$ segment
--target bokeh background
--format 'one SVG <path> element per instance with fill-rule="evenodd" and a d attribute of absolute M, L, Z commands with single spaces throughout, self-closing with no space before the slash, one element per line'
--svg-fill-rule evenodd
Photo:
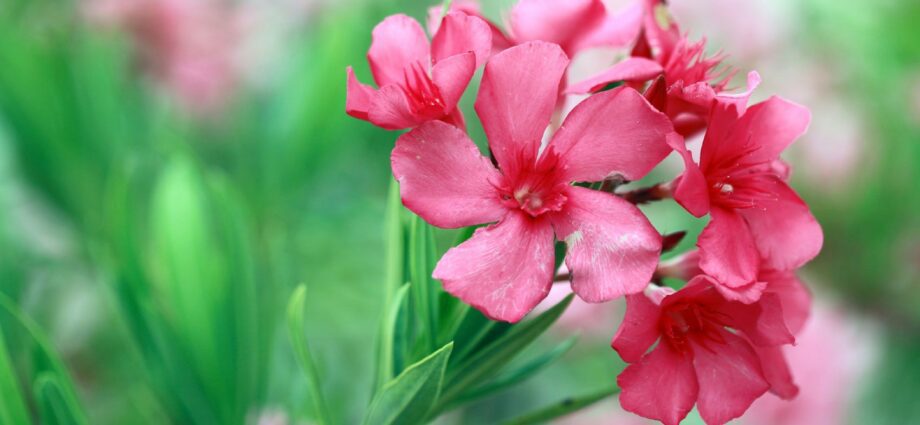
<path fill-rule="evenodd" d="M 354 65 L 360 78 L 370 81 L 365 56 L 373 26 L 387 15 L 402 12 L 423 20 L 429 3 L 405 0 L 5 0 L 0 6 L 0 292 L 31 319 L 63 362 L 90 423 L 310 424 L 307 387 L 284 331 L 283 310 L 296 284 L 307 283 L 307 330 L 335 419 L 357 424 L 370 397 L 373 348 L 382 308 L 383 214 L 390 177 L 388 156 L 396 135 L 344 115 L 345 66 Z M 707 37 L 710 50 L 728 53 L 727 62 L 743 72 L 756 68 L 765 79 L 755 98 L 776 94 L 811 107 L 812 128 L 786 155 L 794 167 L 793 182 L 825 228 L 825 251 L 801 274 L 815 292 L 815 312 L 797 347 L 787 352 L 803 393 L 790 404 L 765 396 L 739 424 L 920 424 L 920 183 L 920 3 L 910 0 L 672 0 L 672 13 L 695 38 Z M 623 365 L 608 345 L 623 311 L 620 303 L 592 306 L 575 303 L 547 338 L 547 345 L 579 334 L 576 344 L 560 361 L 534 379 L 442 419 L 444 423 L 494 423 L 552 401 L 612 383 Z M 20 382 L 28 382 L 48 366 L 28 334 L 0 315 L 5 343 Z M 660 231 L 691 229 L 684 250 L 706 222 L 690 218 L 671 204 L 646 209 Z M 565 420 L 570 424 L 645 423 L 619 411 L 614 399 Z M 483 140 L 472 110 L 475 84 L 462 102 L 474 137 Z M 485 13 L 498 22 L 513 2 L 484 0 Z M 611 60 L 610 52 L 598 51 L 579 59 L 582 66 Z M 660 167 L 659 180 L 679 172 L 677 162 Z"/>

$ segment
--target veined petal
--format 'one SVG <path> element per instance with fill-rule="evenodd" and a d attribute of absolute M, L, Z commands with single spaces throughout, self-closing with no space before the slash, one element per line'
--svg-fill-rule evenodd
<path fill-rule="evenodd" d="M 570 181 L 599 181 L 617 173 L 631 180 L 637 180 L 643 177 L 669 154 L 671 150 L 664 140 L 673 130 L 670 120 L 663 114 L 657 111 L 634 88 L 621 87 L 591 96 L 573 109 L 553 138 L 551 145 L 562 157 L 565 180 Z"/>
<path fill-rule="evenodd" d="M 661 247 L 661 237 L 641 211 L 630 203 L 616 196 L 575 186 L 569 188 L 566 194 L 568 198 L 564 209 L 551 217 L 558 239 L 565 239 L 568 246 L 565 262 L 572 274 L 572 289 L 584 301 L 596 303 L 608 301 L 624 295 L 641 292 L 648 284 L 657 266 Z"/>
<path fill-rule="evenodd" d="M 696 217 L 701 217 L 709 212 L 710 206 L 709 190 L 706 179 L 699 167 L 694 161 L 691 153 L 686 147 L 684 138 L 676 134 L 670 134 L 667 139 L 668 145 L 673 149 L 682 157 L 685 167 L 684 173 L 677 178 L 675 187 L 673 193 L 674 199 L 689 212 Z"/>
<path fill-rule="evenodd" d="M 770 387 L 765 378 L 760 364 L 760 360 L 749 343 L 743 339 L 725 330 L 721 330 L 718 335 L 723 342 L 706 340 L 705 345 L 694 343 L 693 349 L 694 357 L 693 361 L 699 384 L 699 394 L 697 406 L 703 420 L 710 425 L 723 424 L 742 415 L 756 399 L 763 395 Z"/>
<path fill-rule="evenodd" d="M 779 270 L 790 270 L 800 267 L 815 257 L 820 251 L 823 244 L 823 231 L 807 206 L 786 183 L 778 178 L 767 179 L 771 187 L 765 189 L 774 194 L 775 198 L 767 200 L 758 200 L 756 207 L 739 210 L 750 230 L 758 250 L 768 268 Z"/>
<path fill-rule="evenodd" d="M 740 167 L 768 163 L 777 159 L 784 150 L 807 130 L 811 116 L 807 108 L 774 96 L 767 100 L 750 107 L 744 113 L 730 128 L 728 132 L 721 130 L 718 135 L 720 140 L 725 133 L 724 138 L 710 147 L 713 161 L 717 162 L 721 159 L 732 157 L 744 152 L 743 160 L 734 166 Z M 713 122 L 718 124 L 717 128 L 725 128 L 723 122 L 731 122 L 731 113 L 721 112 L 725 118 L 713 117 Z M 725 105 L 717 102 L 713 114 L 725 109 Z"/>
<path fill-rule="evenodd" d="M 415 127 L 423 121 L 411 111 L 405 92 L 397 85 L 390 84 L 382 87 L 372 101 L 368 116 L 369 121 L 374 124 L 385 129 L 394 130 Z"/>
<path fill-rule="evenodd" d="M 516 41 L 521 42 L 540 40 L 557 44 L 561 46 L 570 54 L 574 53 L 570 48 L 577 39 L 600 25 L 605 15 L 605 8 L 601 0 L 568 0 L 564 1 L 550 0 L 520 0 L 511 11 L 510 22 L 512 35 Z"/>
<path fill-rule="evenodd" d="M 779 397 L 786 400 L 790 400 L 798 394 L 799 390 L 794 381 L 784 354 L 781 347 L 755 347 L 754 348 L 757 354 L 760 359 L 765 378 L 770 385 L 770 391 Z"/>
<path fill-rule="evenodd" d="M 640 33 L 644 15 L 643 6 L 638 2 L 634 2 L 615 14 L 611 12 L 608 5 L 603 21 L 592 30 L 575 39 L 572 43 L 571 51 L 576 52 L 588 48 L 602 46 L 618 48 L 631 45 L 635 42 Z"/>
<path fill-rule="evenodd" d="M 518 154 L 522 148 L 540 144 L 545 130 L 549 123 L 555 106 L 561 80 L 569 61 L 559 46 L 544 42 L 529 42 L 508 49 L 494 56 L 486 65 L 475 107 L 487 136 L 493 154 L 503 169 L 511 157 Z"/>
<path fill-rule="evenodd" d="M 768 282 L 767 292 L 776 294 L 780 300 L 787 327 L 793 335 L 798 335 L 804 326 L 810 314 L 811 306 L 811 294 L 805 285 L 801 282 L 793 271 L 762 271 L 758 279 Z"/>
<path fill-rule="evenodd" d="M 626 296 L 627 307 L 625 315 L 612 341 L 611 345 L 628 364 L 638 362 L 659 337 L 658 323 L 660 312 L 660 307 L 642 293 Z"/>
<path fill-rule="evenodd" d="M 452 11 L 445 16 L 437 32 L 432 39 L 431 53 L 434 64 L 456 55 L 471 52 L 475 53 L 475 66 L 482 64 L 489 56 L 492 45 L 492 34 L 488 24 L 478 17 L 459 11 Z"/>
<path fill-rule="evenodd" d="M 663 69 L 658 62 L 646 58 L 638 57 L 630 57 L 595 75 L 570 86 L 566 89 L 566 93 L 591 93 L 601 89 L 610 83 L 622 81 L 631 82 L 638 82 L 651 80 L 662 73 Z"/>
<path fill-rule="evenodd" d="M 715 207 L 710 210 L 711 220 L 699 237 L 697 244 L 700 249 L 700 268 L 714 278 L 721 284 L 734 288 L 747 285 L 756 279 L 759 265 L 759 256 L 749 229 L 742 216 L 732 210 L 727 210 L 719 207 Z"/>
<path fill-rule="evenodd" d="M 730 301 L 726 302 L 719 307 L 719 311 L 727 316 L 730 321 L 729 326 L 741 332 L 756 346 L 779 346 L 794 343 L 795 339 L 786 326 L 781 304 L 778 295 L 771 293 L 764 293 L 756 303 L 746 304 Z"/>
<path fill-rule="evenodd" d="M 376 93 L 375 89 L 368 85 L 363 84 L 356 78 L 351 66 L 346 69 L 347 75 L 346 114 L 362 120 L 368 120 L 368 113 Z"/>
<path fill-rule="evenodd" d="M 693 367 L 693 358 L 688 354 L 682 354 L 674 350 L 667 343 L 661 342 L 654 350 L 642 357 L 641 361 L 628 366 L 618 377 L 617 382 L 622 391 L 618 399 L 623 409 L 647 418 L 660 421 L 666 425 L 678 425 L 692 409 L 699 392 L 699 386 L 696 373 Z"/>
<path fill-rule="evenodd" d="M 498 221 L 506 212 L 492 183 L 501 176 L 464 132 L 453 126 L 439 121 L 430 121 L 399 137 L 391 155 L 393 174 L 399 182 L 402 199 L 405 206 L 433 225 L 444 228 L 454 228 Z"/>
<path fill-rule="evenodd" d="M 485 315 L 495 320 L 517 322 L 547 296 L 552 285 L 554 270 L 554 248 L 552 226 L 544 220 L 533 219 L 521 212 L 509 212 L 499 223 L 485 228 L 477 229 L 472 238 L 447 252 L 435 268 L 433 276 L 442 281 L 445 290 L 481 311 Z"/>
<path fill-rule="evenodd" d="M 432 69 L 432 81 L 438 89 L 445 106 L 445 112 L 448 114 L 454 110 L 468 85 L 475 71 L 476 61 L 474 54 L 470 52 L 460 54 L 451 56 L 435 64 Z"/>
<path fill-rule="evenodd" d="M 372 43 L 368 53 L 368 60 L 375 79 L 379 87 L 391 84 L 402 84 L 404 80 L 404 69 L 413 63 L 420 62 L 427 67 L 429 63 L 430 48 L 428 40 L 423 29 L 419 23 L 406 15 L 399 14 L 387 17 L 375 27 L 372 33 Z"/>

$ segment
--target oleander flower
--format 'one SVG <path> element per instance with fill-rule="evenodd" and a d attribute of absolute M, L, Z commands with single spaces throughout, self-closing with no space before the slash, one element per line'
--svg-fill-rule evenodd
<path fill-rule="evenodd" d="M 445 253 L 432 275 L 443 282 L 445 290 L 497 320 L 517 322 L 547 295 L 554 277 L 554 240 L 565 240 L 569 246 L 565 261 L 572 274 L 572 288 L 577 295 L 588 302 L 601 302 L 644 289 L 656 268 L 662 239 L 638 208 L 617 196 L 571 185 L 575 182 L 599 181 L 616 173 L 634 181 L 645 175 L 670 152 L 664 140 L 673 131 L 668 118 L 652 108 L 638 92 L 626 87 L 594 95 L 577 106 L 545 147 L 540 144 L 553 112 L 558 88 L 569 61 L 559 45 L 543 42 L 529 42 L 504 50 L 487 63 L 475 107 L 486 133 L 497 170 L 461 129 L 432 120 L 399 138 L 392 153 L 392 166 L 405 206 L 435 226 L 447 228 L 496 223 L 477 230 L 471 239 Z"/>
<path fill-rule="evenodd" d="M 793 398 L 798 390 L 793 382 L 781 350 L 781 346 L 794 343 L 794 337 L 787 327 L 779 295 L 766 292 L 756 303 L 746 304 L 726 299 L 701 275 L 694 279 L 684 288 L 676 292 L 668 288 L 650 287 L 646 293 L 627 296 L 627 309 L 625 317 L 612 342 L 612 346 L 629 365 L 618 377 L 621 406 L 626 410 L 668 425 L 678 424 L 695 405 L 704 421 L 710 425 L 723 424 L 742 415 L 753 402 L 769 390 L 783 398 Z"/>
<path fill-rule="evenodd" d="M 699 165 L 695 163 L 685 147 L 672 141 L 671 146 L 683 155 L 687 169 L 675 182 L 674 199 L 698 218 L 708 213 L 711 219 L 697 241 L 700 251 L 700 269 L 730 289 L 740 289 L 754 282 L 761 266 L 770 270 L 786 271 L 798 268 L 816 256 L 823 244 L 823 232 L 808 207 L 787 184 L 788 166 L 779 159 L 780 153 L 806 131 L 811 116 L 807 108 L 773 96 L 766 101 L 745 109 L 746 98 L 717 99 L 702 146 Z"/>
<path fill-rule="evenodd" d="M 567 93 L 593 93 L 615 82 L 626 82 L 638 88 L 651 81 L 647 94 L 653 104 L 672 119 L 678 133 L 688 137 L 704 129 L 713 99 L 724 91 L 734 72 L 720 66 L 724 57 L 720 53 L 708 57 L 705 51 L 706 41 L 691 42 L 686 35 L 682 35 L 678 26 L 661 0 L 641 0 L 644 6 L 644 16 L 642 30 L 629 57 L 607 69 L 567 88 Z"/>
<path fill-rule="evenodd" d="M 370 68 L 379 90 L 358 81 L 351 67 L 346 70 L 348 74 L 346 112 L 350 115 L 386 129 L 395 130 L 415 127 L 427 121 L 440 120 L 464 128 L 463 116 L 457 104 L 479 64 L 488 58 L 492 43 L 490 28 L 482 19 L 460 12 L 452 12 L 447 15 L 430 42 L 420 24 L 410 17 L 403 15 L 392 15 L 375 27 L 372 34 L 372 43 L 368 53 Z"/>

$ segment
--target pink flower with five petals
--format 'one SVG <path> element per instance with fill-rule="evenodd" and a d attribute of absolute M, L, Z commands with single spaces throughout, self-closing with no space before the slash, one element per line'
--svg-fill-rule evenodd
<path fill-rule="evenodd" d="M 823 232 L 808 207 L 787 184 L 788 168 L 779 158 L 780 153 L 806 131 L 810 118 L 810 112 L 800 105 L 775 97 L 746 109 L 746 96 L 734 99 L 722 98 L 716 100 L 702 147 L 699 166 L 695 163 L 684 145 L 672 139 L 670 143 L 684 158 L 686 170 L 675 182 L 674 199 L 697 217 L 710 213 L 711 220 L 698 239 L 700 251 L 700 269 L 730 290 L 739 290 L 755 282 L 760 268 L 781 271 L 794 270 L 818 255 L 823 242 Z"/>
<path fill-rule="evenodd" d="M 463 116 L 457 104 L 477 68 L 489 55 L 492 41 L 489 25 L 479 18 L 460 12 L 453 12 L 447 15 L 430 43 L 419 23 L 405 15 L 392 15 L 376 26 L 372 34 L 373 40 L 367 56 L 373 76 L 380 89 L 375 89 L 358 81 L 351 67 L 346 70 L 348 74 L 346 112 L 352 116 L 389 130 L 411 128 L 428 121 L 441 120 L 460 127 L 464 126 Z"/>
<path fill-rule="evenodd" d="M 671 425 L 677 425 L 696 404 L 701 417 L 708 425 L 723 424 L 742 415 L 753 402 L 769 390 L 784 398 L 794 397 L 798 390 L 793 382 L 780 346 L 794 343 L 794 337 L 787 327 L 780 295 L 766 292 L 757 303 L 746 304 L 726 299 L 701 276 L 691 281 L 684 289 L 676 292 L 668 288 L 650 287 L 646 294 L 627 295 L 627 313 L 612 342 L 612 346 L 629 365 L 618 377 L 621 405 L 625 410 Z"/>
<path fill-rule="evenodd" d="M 617 173 L 633 181 L 645 175 L 669 153 L 664 139 L 673 131 L 668 118 L 653 109 L 639 93 L 627 87 L 592 96 L 576 107 L 544 149 L 540 143 L 552 115 L 559 85 L 569 61 L 559 45 L 531 41 L 508 49 L 493 57 L 486 66 L 476 106 L 498 169 L 488 160 L 461 129 L 434 120 L 400 137 L 392 153 L 392 166 L 405 206 L 435 226 L 453 228 L 488 223 L 496 223 L 477 230 L 471 239 L 448 251 L 435 268 L 433 276 L 442 281 L 445 289 L 495 320 L 518 321 L 547 295 L 554 277 L 554 241 L 565 239 L 569 246 L 565 261 L 572 273 L 572 290 L 587 302 L 601 302 L 643 290 L 656 268 L 662 239 L 637 207 L 616 196 L 572 185 L 576 181 L 598 181 Z"/>

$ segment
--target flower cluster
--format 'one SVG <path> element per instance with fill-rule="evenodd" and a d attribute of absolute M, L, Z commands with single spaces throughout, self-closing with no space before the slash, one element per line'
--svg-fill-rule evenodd
<path fill-rule="evenodd" d="M 780 348 L 793 342 L 810 309 L 810 295 L 795 276 L 795 270 L 819 254 L 823 232 L 806 205 L 788 185 L 789 167 L 779 158 L 782 151 L 806 131 L 810 118 L 806 108 L 776 97 L 748 107 L 748 100 L 761 78 L 750 72 L 746 91 L 732 94 L 726 88 L 734 73 L 722 65 L 723 55 L 707 56 L 704 42 L 690 42 L 671 18 L 662 0 L 639 0 L 621 12 L 610 11 L 601 0 L 522 0 L 512 9 L 506 31 L 483 17 L 474 1 L 455 1 L 445 15 L 440 6 L 431 10 L 427 25 L 432 41 L 418 22 L 404 15 L 391 16 L 375 27 L 368 58 L 377 89 L 359 82 L 349 67 L 346 111 L 384 129 L 411 129 L 398 138 L 390 158 L 404 206 L 436 227 L 455 228 L 481 225 L 469 240 L 447 251 L 432 273 L 447 291 L 495 320 L 517 322 L 546 297 L 555 280 L 570 280 L 573 292 L 587 302 L 602 303 L 626 296 L 628 311 L 611 345 L 629 365 L 618 378 L 623 409 L 669 424 L 679 423 L 695 405 L 707 424 L 722 424 L 743 414 L 752 402 L 768 391 L 789 399 L 797 393 Z M 636 204 L 671 198 L 695 217 L 711 217 L 694 250 L 663 264 L 660 254 L 676 245 L 654 228 Z M 629 57 L 583 81 L 570 83 L 566 73 L 571 58 L 587 47 L 625 48 Z M 468 135 L 458 103 L 481 63 L 485 66 L 474 107 L 488 140 L 488 155 L 483 155 Z M 617 192 L 621 183 L 642 179 L 671 152 L 683 158 L 686 170 L 673 180 L 634 192 Z M 590 94 L 563 118 L 562 104 L 569 94 Z M 565 277 L 556 274 L 556 242 L 565 242 Z M 684 138 L 703 134 L 701 152 L 695 159 Z M 665 277 L 688 282 L 677 291 L 660 284 Z"/>

